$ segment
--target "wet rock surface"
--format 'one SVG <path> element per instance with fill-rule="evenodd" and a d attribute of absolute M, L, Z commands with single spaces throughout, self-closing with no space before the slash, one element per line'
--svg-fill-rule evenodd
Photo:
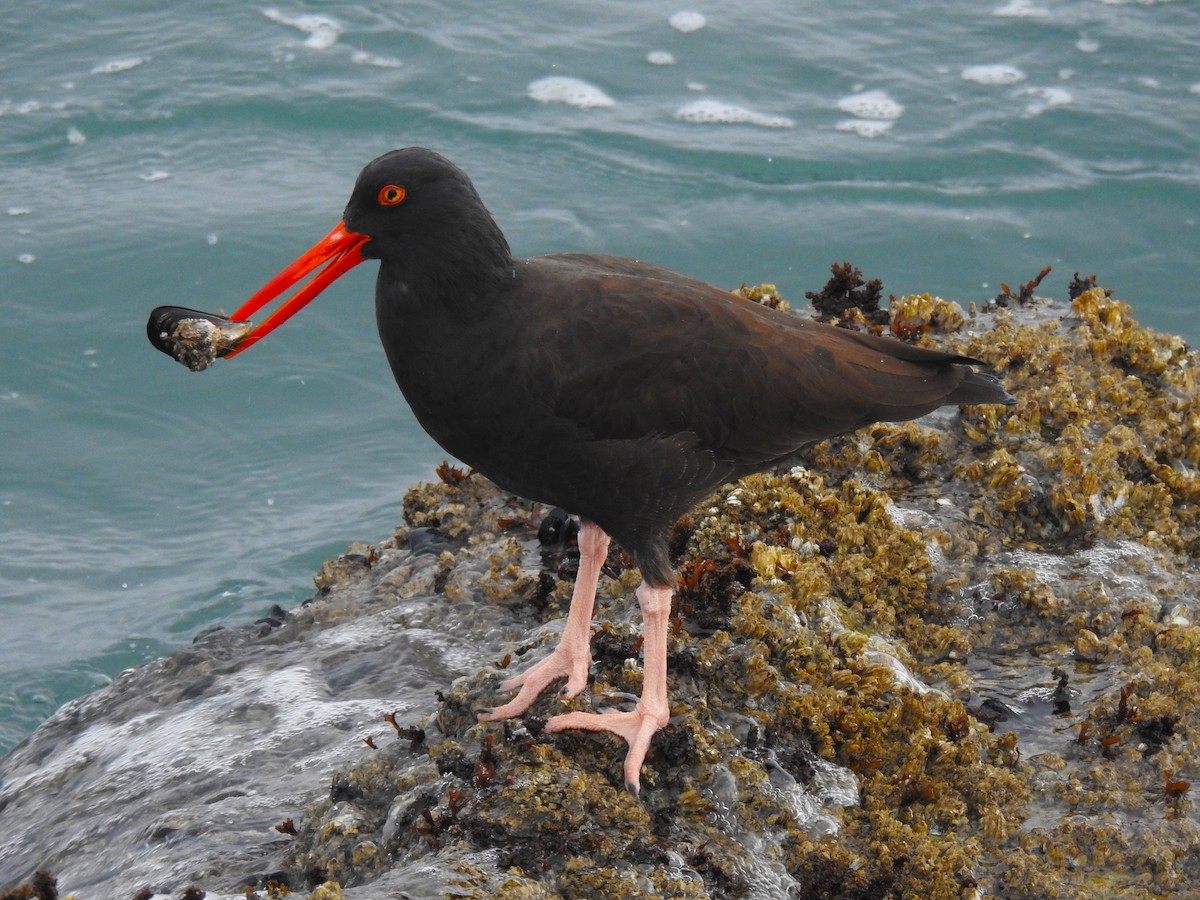
<path fill-rule="evenodd" d="M 0 763 L 0 884 L 29 885 L 40 867 L 81 898 L 179 894 L 191 883 L 217 896 L 388 897 L 1063 897 L 1184 895 L 1200 877 L 1200 830 L 1190 788 L 1200 733 L 1200 628 L 1195 621 L 1200 502 L 1200 395 L 1196 355 L 1179 339 L 1139 327 L 1128 306 L 1087 282 L 1067 304 L 1012 293 L 1013 305 L 983 313 L 923 295 L 894 301 L 893 332 L 986 360 L 1018 398 L 1017 406 L 947 409 L 914 423 L 876 425 L 809 449 L 800 468 L 748 478 L 713 497 L 679 525 L 674 543 L 681 583 L 669 639 L 672 723 L 653 740 L 638 800 L 622 789 L 623 744 L 609 734 L 543 734 L 541 724 L 555 712 L 627 703 L 641 688 L 636 577 L 614 548 L 597 602 L 591 686 L 571 702 L 546 694 L 523 720 L 478 725 L 474 710 L 494 704 L 502 678 L 549 651 L 568 605 L 572 575 L 571 542 L 547 548 L 536 537 L 547 510 L 500 493 L 481 477 L 443 468 L 437 481 L 410 490 L 396 535 L 324 564 L 309 602 L 246 627 L 221 630 L 64 708 Z"/>

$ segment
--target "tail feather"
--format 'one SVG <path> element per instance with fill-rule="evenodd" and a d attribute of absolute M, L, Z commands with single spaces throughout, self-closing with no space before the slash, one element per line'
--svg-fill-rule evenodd
<path fill-rule="evenodd" d="M 913 377 L 919 373 L 910 364 L 915 363 L 934 367 L 945 374 L 947 369 L 963 372 L 963 377 L 950 393 L 943 396 L 941 403 L 945 405 L 990 404 L 1012 405 L 1017 401 L 1002 385 L 996 376 L 979 368 L 987 369 L 987 364 L 975 358 L 918 346 L 891 339 L 859 332 L 838 330 L 837 334 L 843 341 L 857 343 L 880 354 L 864 361 L 871 370 L 889 378 L 892 391 L 892 402 L 897 403 L 902 393 L 898 389 L 904 376 Z M 913 396 L 913 405 L 918 406 L 932 398 L 927 395 L 920 400 Z M 889 391 L 881 387 L 880 396 L 887 396 Z"/>
<path fill-rule="evenodd" d="M 962 380 L 946 399 L 947 404 L 969 405 L 974 404 L 991 404 L 1012 405 L 1016 403 L 1016 398 L 1004 388 L 1000 381 L 994 374 L 968 368 Z M 974 364 L 983 365 L 977 361 L 971 360 Z"/>

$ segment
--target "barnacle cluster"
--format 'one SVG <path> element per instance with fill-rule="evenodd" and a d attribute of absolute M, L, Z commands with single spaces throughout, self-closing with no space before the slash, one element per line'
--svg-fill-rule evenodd
<path fill-rule="evenodd" d="M 898 337 L 911 341 L 922 334 L 930 332 L 939 334 L 955 332 L 962 328 L 966 320 L 966 315 L 959 304 L 926 293 L 906 295 L 900 298 L 892 298 L 889 307 L 891 315 L 889 330 Z"/>

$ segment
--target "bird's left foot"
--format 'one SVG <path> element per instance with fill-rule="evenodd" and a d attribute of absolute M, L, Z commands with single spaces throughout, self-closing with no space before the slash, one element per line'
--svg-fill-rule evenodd
<path fill-rule="evenodd" d="M 554 716 L 546 722 L 545 732 L 558 732 L 570 729 L 611 732 L 623 738 L 629 747 L 624 765 L 625 788 L 636 797 L 640 792 L 640 770 L 648 751 L 653 735 L 668 723 L 669 712 L 665 705 L 661 709 L 649 710 L 640 701 L 635 710 L 627 712 L 616 711 L 598 714 L 577 711 Z"/>

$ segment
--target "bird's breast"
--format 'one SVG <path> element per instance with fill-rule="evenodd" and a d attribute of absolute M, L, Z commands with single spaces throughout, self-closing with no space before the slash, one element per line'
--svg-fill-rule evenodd
<path fill-rule="evenodd" d="M 497 328 L 495 323 L 470 319 L 458 320 L 442 315 L 415 314 L 403 320 L 380 316 L 380 336 L 395 380 L 422 427 L 447 451 L 464 462 L 485 470 L 483 455 L 514 457 L 528 452 L 524 445 L 535 440 L 530 433 L 537 428 L 541 407 L 536 391 L 537 376 L 523 370 L 520 341 L 511 328 Z"/>

